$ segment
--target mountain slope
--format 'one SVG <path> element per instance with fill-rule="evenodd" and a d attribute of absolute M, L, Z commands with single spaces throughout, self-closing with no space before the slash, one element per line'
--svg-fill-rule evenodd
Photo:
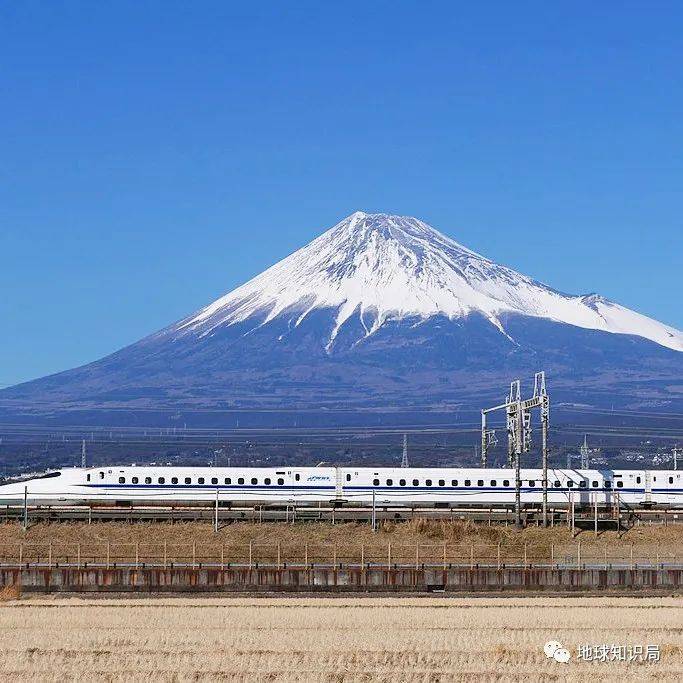
<path fill-rule="evenodd" d="M 180 324 L 178 330 L 207 335 L 218 327 L 237 323 L 256 316 L 267 322 L 285 313 L 292 315 L 292 324 L 298 327 L 312 311 L 323 308 L 336 308 L 335 324 L 327 344 L 332 344 L 341 326 L 355 313 L 367 336 L 372 334 L 389 319 L 417 316 L 423 318 L 441 314 L 451 318 L 460 318 L 477 311 L 503 332 L 499 315 L 509 313 L 539 317 L 580 327 L 641 336 L 678 351 L 683 351 L 683 333 L 627 309 L 596 295 L 566 296 L 507 267 L 501 266 L 455 242 L 425 223 L 414 218 L 356 212 L 304 247 Z"/>
<path fill-rule="evenodd" d="M 683 333 L 596 295 L 568 296 L 469 250 L 415 218 L 356 212 L 298 251 L 195 314 L 97 362 L 0 392 L 0 406 L 44 405 L 45 409 L 143 407 L 294 407 L 443 406 L 465 401 L 476 406 L 489 397 L 499 397 L 510 379 L 544 368 L 552 379 L 555 399 L 596 404 L 645 405 L 670 409 L 683 397 Z"/>

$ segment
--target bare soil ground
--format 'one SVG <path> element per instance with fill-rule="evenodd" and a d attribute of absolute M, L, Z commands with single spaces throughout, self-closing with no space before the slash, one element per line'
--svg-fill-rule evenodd
<path fill-rule="evenodd" d="M 170 598 L 147 599 L 13 598 L 0 604 L 0 680 L 73 681 L 296 681 L 338 683 L 365 681 L 428 683 L 455 681 L 683 681 L 683 600 L 672 598 L 480 598 L 338 598 L 316 599 L 286 598 L 270 599 L 228 598 L 195 600 Z M 626 646 L 654 644 L 660 647 L 661 659 L 658 663 L 588 662 L 577 659 L 578 646 L 600 644 Z M 545 656 L 543 646 L 549 640 L 558 640 L 572 653 L 570 663 L 562 664 Z"/>

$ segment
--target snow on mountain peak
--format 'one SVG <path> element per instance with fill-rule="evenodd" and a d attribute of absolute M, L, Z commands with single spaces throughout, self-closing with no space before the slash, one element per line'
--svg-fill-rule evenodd
<path fill-rule="evenodd" d="M 356 211 L 302 248 L 179 324 L 178 331 L 209 335 L 217 328 L 254 318 L 262 325 L 285 313 L 294 327 L 300 325 L 312 311 L 323 308 L 335 310 L 335 322 L 326 347 L 330 350 L 342 325 L 356 315 L 368 337 L 388 320 L 409 317 L 427 318 L 438 314 L 453 318 L 462 318 L 473 312 L 481 313 L 507 337 L 500 315 L 510 313 L 543 318 L 585 328 L 641 336 L 672 349 L 683 351 L 683 333 L 593 294 L 584 296 L 565 295 L 511 269 L 497 264 L 459 244 L 422 221 L 411 217 Z"/>

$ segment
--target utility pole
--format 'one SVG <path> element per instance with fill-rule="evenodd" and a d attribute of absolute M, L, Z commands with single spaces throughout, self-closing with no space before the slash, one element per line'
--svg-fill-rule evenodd
<path fill-rule="evenodd" d="M 517 428 L 515 412 L 517 405 L 517 399 L 521 398 L 521 384 L 519 379 L 511 383 L 510 392 L 506 402 L 506 425 L 508 440 L 508 466 L 513 466 L 516 448 L 515 442 L 517 435 Z"/>
<path fill-rule="evenodd" d="M 403 439 L 403 450 L 402 455 L 401 468 L 409 468 L 408 451 L 408 435 L 404 432 Z"/>
<path fill-rule="evenodd" d="M 495 435 L 495 429 L 487 429 L 487 413 L 490 411 L 482 409 L 481 412 L 481 468 L 488 468 L 488 449 L 496 446 L 498 442 Z M 475 458 L 476 456 L 476 446 L 475 448 Z"/>
<path fill-rule="evenodd" d="M 544 371 L 536 373 L 534 383 L 534 398 L 540 397 L 541 403 L 542 451 L 542 483 L 543 487 L 542 502 L 543 526 L 547 528 L 548 522 L 548 511 L 547 507 L 548 489 L 548 442 L 549 420 L 550 405 L 546 387 L 545 376 Z"/>
<path fill-rule="evenodd" d="M 524 416 L 522 412 L 521 393 L 519 379 L 516 384 L 517 388 L 516 414 L 515 425 L 515 508 L 516 528 L 522 528 L 521 502 L 521 456 L 524 445 Z"/>
<path fill-rule="evenodd" d="M 28 527 L 28 489 L 26 485 L 24 488 L 23 511 L 23 522 L 22 526 L 24 531 L 26 531 Z"/>
<path fill-rule="evenodd" d="M 493 431 L 487 429 L 486 418 L 488 413 L 499 410 L 505 410 L 508 441 L 508 465 L 515 468 L 515 513 L 517 526 L 522 527 L 521 502 L 521 454 L 531 451 L 531 410 L 540 407 L 542 428 L 543 504 L 543 522 L 547 525 L 548 447 L 549 415 L 550 405 L 545 378 L 545 374 L 542 370 L 534 375 L 534 393 L 531 399 L 522 399 L 520 379 L 513 381 L 510 386 L 510 392 L 504 404 L 482 410 L 482 467 L 487 465 L 487 447 L 496 441 Z"/>
<path fill-rule="evenodd" d="M 487 465 L 487 433 L 488 433 L 486 421 L 486 413 L 482 408 L 481 413 L 481 467 L 486 469 Z"/>
<path fill-rule="evenodd" d="M 581 461 L 580 466 L 583 471 L 589 468 L 589 456 L 590 450 L 587 443 L 587 434 L 584 437 L 584 442 L 580 449 Z"/>
<path fill-rule="evenodd" d="M 219 529 L 219 490 L 216 486 L 215 495 L 215 501 L 214 524 L 214 532 L 217 533 Z"/>
<path fill-rule="evenodd" d="M 82 468 L 86 468 L 86 444 L 85 439 L 82 440 L 81 451 L 81 466 Z"/>

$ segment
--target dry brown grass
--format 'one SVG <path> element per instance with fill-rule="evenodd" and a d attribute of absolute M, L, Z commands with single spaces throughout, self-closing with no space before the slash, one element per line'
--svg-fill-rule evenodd
<path fill-rule="evenodd" d="M 427 683 L 454 681 L 683 681 L 683 600 L 670 598 L 646 599 L 564 598 L 454 599 L 355 598 L 201 599 L 60 599 L 30 598 L 0 605 L 0 680 L 57 681 L 68 679 L 91 681 L 291 681 L 334 682 L 369 681 Z M 541 647 L 550 639 L 558 639 L 575 655 L 578 644 L 659 644 L 663 658 L 658 664 L 588 663 L 574 659 L 566 666 L 546 658 Z"/>
<path fill-rule="evenodd" d="M 417 544 L 421 561 L 441 561 L 445 542 L 450 561 L 468 560 L 472 551 L 476 558 L 495 558 L 499 543 L 503 559 L 521 556 L 525 546 L 530 561 L 548 559 L 552 552 L 556 558 L 575 555 L 580 540 L 583 558 L 628 558 L 633 547 L 634 558 L 683 557 L 683 526 L 637 526 L 621 536 L 613 531 L 602 532 L 596 539 L 592 532 L 583 531 L 574 539 L 564 525 L 546 529 L 532 526 L 520 532 L 511 527 L 477 524 L 469 522 L 415 519 L 407 522 L 386 522 L 373 534 L 367 524 L 347 523 L 334 525 L 327 523 L 263 523 L 240 522 L 224 525 L 216 535 L 211 524 L 199 522 L 130 524 L 122 523 L 85 524 L 81 523 L 37 524 L 24 533 L 17 523 L 0 524 L 0 558 L 17 557 L 20 542 L 24 544 L 24 558 L 28 560 L 36 556 L 46 557 L 48 544 L 53 543 L 54 558 L 68 554 L 73 560 L 79 545 L 82 558 L 103 559 L 107 543 L 120 545 L 112 550 L 122 561 L 134 557 L 136 543 L 141 558 L 158 559 L 163 553 L 163 543 L 168 545 L 169 558 L 188 559 L 194 542 L 198 559 L 217 560 L 222 548 L 227 561 L 245 561 L 251 540 L 255 559 L 273 561 L 279 543 L 283 561 L 301 561 L 307 551 L 310 561 L 329 561 L 334 553 L 340 562 L 358 562 L 362 551 L 366 561 L 385 562 L 390 543 L 393 561 L 413 562 Z"/>
<path fill-rule="evenodd" d="M 0 590 L 0 602 L 5 602 L 19 599 L 22 593 L 21 586 L 15 585 L 5 586 Z"/>

